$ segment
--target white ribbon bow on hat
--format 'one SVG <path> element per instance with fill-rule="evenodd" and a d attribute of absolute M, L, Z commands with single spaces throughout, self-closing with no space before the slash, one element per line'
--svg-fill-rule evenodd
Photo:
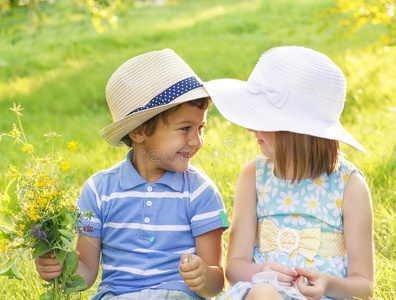
<path fill-rule="evenodd" d="M 289 92 L 289 91 L 286 86 L 280 85 L 281 84 L 272 83 L 269 85 L 263 85 L 249 81 L 247 83 L 247 89 L 250 93 L 257 94 L 261 93 L 265 95 L 266 99 L 271 103 L 278 108 L 282 107 L 286 102 L 288 100 Z"/>

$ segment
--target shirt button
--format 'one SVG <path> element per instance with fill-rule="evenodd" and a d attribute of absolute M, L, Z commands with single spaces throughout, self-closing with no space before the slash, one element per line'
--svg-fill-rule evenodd
<path fill-rule="evenodd" d="M 148 192 L 150 192 L 154 189 L 150 186 L 148 186 L 147 189 Z"/>
<path fill-rule="evenodd" d="M 147 206 L 151 207 L 152 205 L 152 200 L 151 202 L 150 200 L 146 202 Z"/>
<path fill-rule="evenodd" d="M 146 217 L 144 220 L 145 223 L 149 223 L 150 222 L 150 218 Z"/>

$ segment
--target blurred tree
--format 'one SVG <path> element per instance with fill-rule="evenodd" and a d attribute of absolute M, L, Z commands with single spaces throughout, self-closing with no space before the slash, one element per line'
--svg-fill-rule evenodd
<path fill-rule="evenodd" d="M 133 5 L 134 1 L 132 0 L 70 0 L 81 6 L 88 11 L 91 16 L 91 21 L 98 33 L 101 33 L 109 27 L 116 28 L 118 23 L 118 19 L 116 15 L 116 12 L 123 8 L 126 3 L 129 6 Z M 40 21 L 45 17 L 42 7 L 45 5 L 52 5 L 56 0 L 0 0 L 0 13 L 4 14 L 9 11 L 23 7 L 29 7 L 30 22 L 34 25 L 40 25 Z"/>
<path fill-rule="evenodd" d="M 337 0 L 335 6 L 333 13 L 338 14 L 343 16 L 343 20 L 341 21 L 341 25 L 348 28 L 353 32 L 357 31 L 367 24 L 379 25 L 383 25 L 389 29 L 388 33 L 381 36 L 382 40 L 388 45 L 396 45 L 396 1 L 390 0 Z"/>

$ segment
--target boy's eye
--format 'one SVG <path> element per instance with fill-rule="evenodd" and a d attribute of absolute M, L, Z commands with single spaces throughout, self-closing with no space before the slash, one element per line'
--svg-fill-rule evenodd
<path fill-rule="evenodd" d="M 180 130 L 187 131 L 190 129 L 190 126 L 186 127 L 180 128 Z"/>
<path fill-rule="evenodd" d="M 203 130 L 205 127 L 206 126 L 203 125 L 199 126 L 199 130 Z"/>

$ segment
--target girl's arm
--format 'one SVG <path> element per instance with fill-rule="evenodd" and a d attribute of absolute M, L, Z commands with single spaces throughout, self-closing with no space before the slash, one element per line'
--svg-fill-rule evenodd
<path fill-rule="evenodd" d="M 373 229 L 373 216 L 372 207 L 369 189 L 364 179 L 358 173 L 352 173 L 347 183 L 344 193 L 342 209 L 344 220 L 344 233 L 348 259 L 348 263 L 347 278 L 339 278 L 324 273 L 298 268 L 299 275 L 306 277 L 310 285 L 306 285 L 302 277 L 299 277 L 295 284 L 296 288 L 309 299 L 318 299 L 324 294 L 329 297 L 339 299 L 368 299 L 373 296 L 374 282 L 374 264 Z"/>
<path fill-rule="evenodd" d="M 252 263 L 253 253 L 257 231 L 257 217 L 256 210 L 257 200 L 256 193 L 256 162 L 252 161 L 243 167 L 239 175 L 236 186 L 232 220 L 231 224 L 227 256 L 226 269 L 226 276 L 231 285 L 233 285 L 240 281 L 252 281 L 253 276 L 258 273 L 264 271 L 272 271 L 277 275 L 279 283 L 282 285 L 290 286 L 297 275 L 296 271 L 273 261 L 269 261 L 265 265 Z"/>
<path fill-rule="evenodd" d="M 238 177 L 236 184 L 232 219 L 230 229 L 226 266 L 226 276 L 230 284 L 233 285 L 240 281 L 252 281 L 253 276 L 261 271 L 262 266 L 258 264 L 252 264 L 253 252 L 256 237 L 257 227 L 257 222 L 256 207 L 257 203 L 256 196 L 256 179 L 255 175 L 256 165 L 256 161 L 252 161 L 243 167 Z"/>
<path fill-rule="evenodd" d="M 374 283 L 374 257 L 373 234 L 373 212 L 369 188 L 365 180 L 358 173 L 354 172 L 348 179 L 344 193 L 342 209 L 344 221 L 344 231 L 345 241 L 348 258 L 348 277 L 341 282 L 338 280 L 331 281 L 326 293 L 330 297 L 343 297 L 367 299 L 373 295 Z"/>
<path fill-rule="evenodd" d="M 77 271 L 78 275 L 82 276 L 87 284 L 87 288 L 91 287 L 94 283 L 96 279 L 98 272 L 100 260 L 101 238 L 96 238 L 92 237 L 82 234 L 78 239 L 76 247 L 77 253 L 78 251 L 79 266 Z"/>
<path fill-rule="evenodd" d="M 223 244 L 222 240 L 223 228 L 219 228 L 201 235 L 195 238 L 197 255 L 188 254 L 184 254 L 181 259 L 180 266 L 180 273 L 185 282 L 188 286 L 190 290 L 195 291 L 201 298 L 212 298 L 222 291 L 224 284 L 224 275 L 222 263 L 223 249 Z"/>

